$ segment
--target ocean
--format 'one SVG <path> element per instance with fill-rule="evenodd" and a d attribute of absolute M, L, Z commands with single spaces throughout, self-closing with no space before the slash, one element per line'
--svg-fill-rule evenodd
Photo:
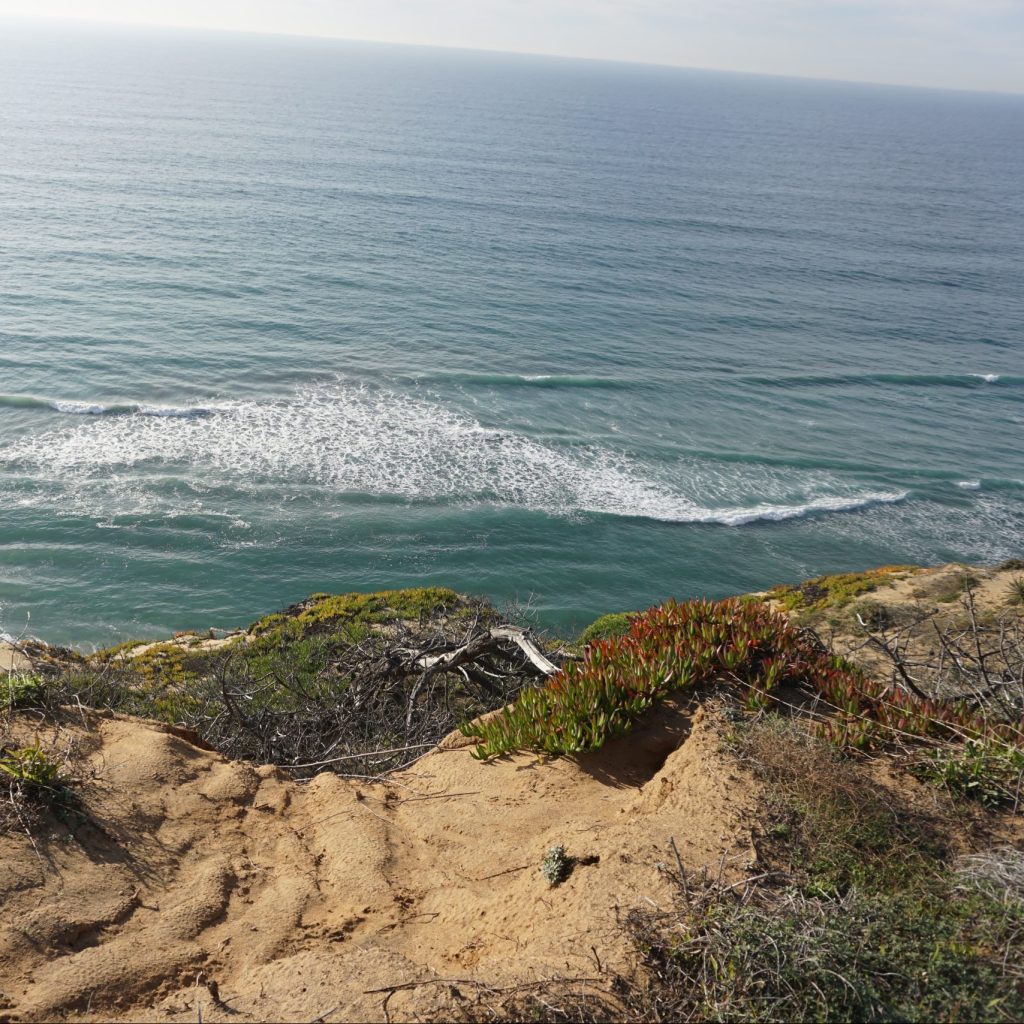
<path fill-rule="evenodd" d="M 233 627 L 313 593 L 442 584 L 521 607 L 543 626 L 566 632 L 602 613 L 697 595 L 722 596 L 825 573 L 889 563 L 994 562 L 1024 551 L 1024 97 L 905 89 L 524 56 L 275 37 L 0 24 L 0 630 L 86 648 L 188 628 Z"/>

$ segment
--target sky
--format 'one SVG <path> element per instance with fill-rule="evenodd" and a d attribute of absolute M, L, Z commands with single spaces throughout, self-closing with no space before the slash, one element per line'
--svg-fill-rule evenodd
<path fill-rule="evenodd" d="M 882 83 L 1024 93 L 1024 0 L 0 0 L 0 15 L 251 31 L 547 54 Z"/>

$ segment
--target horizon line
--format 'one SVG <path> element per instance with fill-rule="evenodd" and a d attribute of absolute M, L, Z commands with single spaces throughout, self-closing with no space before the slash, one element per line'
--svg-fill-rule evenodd
<path fill-rule="evenodd" d="M 680 71 L 708 72 L 729 75 L 773 78 L 777 79 L 934 92 L 1024 98 L 1024 87 L 1018 90 L 1002 90 L 974 87 L 913 84 L 865 79 L 834 78 L 788 72 L 750 70 L 605 57 L 572 55 L 541 51 L 508 50 L 491 47 L 462 46 L 453 44 L 421 43 L 371 38 L 230 27 L 215 27 L 181 23 L 72 18 L 53 16 L 0 14 L 0 21 L 39 25 L 58 25 L 93 28 L 138 29 L 156 32 L 167 30 L 215 35 L 255 36 L 259 38 L 300 40 L 402 47 L 426 50 L 447 50 L 459 52 L 542 58 L 567 61 L 609 64 Z"/>

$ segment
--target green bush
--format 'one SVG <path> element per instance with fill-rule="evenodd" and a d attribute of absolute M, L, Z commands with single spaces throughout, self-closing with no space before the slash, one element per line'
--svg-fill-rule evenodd
<path fill-rule="evenodd" d="M 628 633 L 633 619 L 637 613 L 622 612 L 606 614 L 593 622 L 580 634 L 579 641 L 580 646 L 585 647 L 596 641 L 622 636 Z"/>
<path fill-rule="evenodd" d="M 48 794 L 56 793 L 62 784 L 61 765 L 47 754 L 38 743 L 31 746 L 6 750 L 0 753 L 0 771 L 16 784 L 38 799 L 45 799 Z"/>

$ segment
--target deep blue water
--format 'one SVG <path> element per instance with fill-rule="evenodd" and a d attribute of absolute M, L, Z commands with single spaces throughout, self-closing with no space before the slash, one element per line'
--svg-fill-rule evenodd
<path fill-rule="evenodd" d="M 0 37 L 0 628 L 84 645 L 181 628 L 237 625 L 311 592 L 436 583 L 534 605 L 542 621 L 563 627 L 672 596 L 723 595 L 815 574 L 893 562 L 994 561 L 1024 551 L 1024 98 L 848 85 L 588 62 L 306 40 L 165 32 L 33 29 L 2 24 Z"/>

